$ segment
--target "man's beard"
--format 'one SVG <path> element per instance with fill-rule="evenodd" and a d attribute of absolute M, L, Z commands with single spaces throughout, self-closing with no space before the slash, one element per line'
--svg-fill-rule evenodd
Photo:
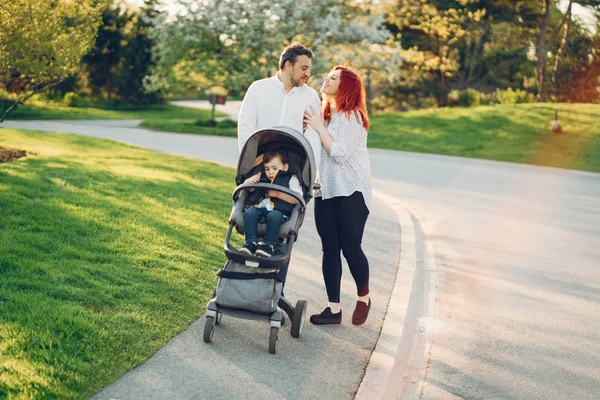
<path fill-rule="evenodd" d="M 297 80 L 290 78 L 291 82 L 292 83 L 294 87 L 300 87 L 304 84 L 301 79 Z"/>

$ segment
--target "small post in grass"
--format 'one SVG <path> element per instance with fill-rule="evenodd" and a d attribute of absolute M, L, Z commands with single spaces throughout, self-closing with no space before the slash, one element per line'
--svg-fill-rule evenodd
<path fill-rule="evenodd" d="M 211 118 L 214 122 L 215 118 L 215 112 L 217 104 L 224 105 L 226 101 L 227 91 L 228 90 L 221 86 L 213 86 L 207 90 L 208 98 L 209 101 L 212 106 L 212 113 Z"/>

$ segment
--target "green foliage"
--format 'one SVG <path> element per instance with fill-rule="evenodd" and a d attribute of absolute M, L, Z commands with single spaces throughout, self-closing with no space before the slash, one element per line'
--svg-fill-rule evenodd
<path fill-rule="evenodd" d="M 156 44 L 154 52 L 158 62 L 148 87 L 172 88 L 175 72 L 184 80 L 195 86 L 220 84 L 234 94 L 245 91 L 252 81 L 272 75 L 278 66 L 278 58 L 283 48 L 292 41 L 297 40 L 310 47 L 318 55 L 340 44 L 359 44 L 363 46 L 373 43 L 384 43 L 390 34 L 382 28 L 381 11 L 369 2 L 330 0 L 316 2 L 307 0 L 285 0 L 274 2 L 266 0 L 244 1 L 205 1 L 201 2 L 185 0 L 186 13 L 182 13 L 174 20 L 165 19 L 152 31 Z M 313 73 L 322 73 L 331 67 L 322 56 L 314 58 Z"/>
<path fill-rule="evenodd" d="M 12 93 L 17 93 L 19 101 L 23 101 L 37 92 L 43 91 L 59 83 L 78 70 L 81 58 L 91 47 L 100 22 L 99 17 L 103 5 L 101 0 L 60 1 L 16 0 L 0 0 L 0 86 Z M 11 109 L 7 107 L 0 115 L 0 123 Z"/>
<path fill-rule="evenodd" d="M 215 271 L 223 267 L 222 240 L 231 207 L 234 170 L 210 163 L 165 155 L 119 143 L 80 136 L 0 129 L 0 146 L 29 150 L 29 157 L 0 165 L 0 255 L 0 362 L 1 368 L 0 399 L 82 399 L 87 398 L 148 358 L 201 315 L 216 283 Z"/>
<path fill-rule="evenodd" d="M 84 64 L 76 85 L 75 90 L 81 94 L 105 98 L 104 102 L 111 107 L 118 107 L 124 105 L 134 105 L 138 106 L 163 103 L 163 97 L 160 91 L 147 91 L 144 85 L 145 79 L 153 65 L 151 52 L 154 43 L 149 36 L 149 30 L 157 14 L 155 2 L 149 2 L 137 13 L 119 3 L 105 7 L 102 14 L 102 21 L 94 47 L 83 59 Z"/>
<path fill-rule="evenodd" d="M 226 119 L 224 120 L 218 121 L 216 126 L 220 128 L 237 128 L 237 122 L 230 119 Z"/>
<path fill-rule="evenodd" d="M 217 126 L 217 121 L 209 119 L 208 120 L 204 119 L 201 119 L 194 121 L 194 125 L 204 127 L 213 127 Z"/>
<path fill-rule="evenodd" d="M 64 96 L 63 101 L 64 105 L 68 107 L 89 107 L 93 104 L 88 100 L 83 98 L 78 94 L 73 92 L 69 92 Z"/>
<path fill-rule="evenodd" d="M 490 104 L 491 100 L 489 95 L 471 88 L 464 90 L 452 90 L 448 95 L 448 106 L 453 106 L 470 107 L 482 105 L 486 104 Z"/>
<path fill-rule="evenodd" d="M 536 101 L 536 98 L 534 94 L 520 89 L 513 90 L 512 88 L 505 89 L 507 90 L 496 89 L 496 95 L 497 101 L 501 104 L 505 105 L 527 103 L 532 103 Z"/>

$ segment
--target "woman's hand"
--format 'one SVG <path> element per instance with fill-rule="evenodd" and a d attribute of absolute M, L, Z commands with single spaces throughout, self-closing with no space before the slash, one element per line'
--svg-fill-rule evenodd
<path fill-rule="evenodd" d="M 310 111 L 306 111 L 304 115 L 304 122 L 310 126 L 316 131 L 318 131 L 324 127 L 324 118 L 322 114 L 314 109 L 313 106 L 310 106 Z"/>
<path fill-rule="evenodd" d="M 259 173 L 246 179 L 244 182 L 246 184 L 252 183 L 253 184 L 259 183 L 261 173 L 259 171 Z"/>
<path fill-rule="evenodd" d="M 275 198 L 279 197 L 279 191 L 275 190 L 268 190 L 267 195 L 271 198 Z"/>

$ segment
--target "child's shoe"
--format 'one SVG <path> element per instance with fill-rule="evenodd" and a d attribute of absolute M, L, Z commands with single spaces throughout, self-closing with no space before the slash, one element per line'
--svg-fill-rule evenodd
<path fill-rule="evenodd" d="M 256 251 L 256 255 L 258 256 L 265 257 L 271 257 L 273 253 L 273 246 L 265 243 L 261 243 L 258 247 Z"/>
<path fill-rule="evenodd" d="M 253 242 L 245 242 L 244 246 L 239 250 L 242 253 L 249 255 L 251 255 L 255 253 L 257 249 L 257 243 Z"/>

